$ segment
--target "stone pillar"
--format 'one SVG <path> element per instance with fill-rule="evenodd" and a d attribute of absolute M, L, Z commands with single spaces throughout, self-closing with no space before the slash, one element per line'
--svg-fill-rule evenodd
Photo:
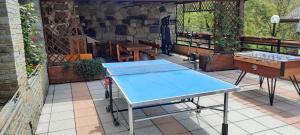
<path fill-rule="evenodd" d="M 0 0 L 0 87 L 0 99 L 10 99 L 13 95 L 18 89 L 24 89 L 27 82 L 26 66 L 25 59 L 23 39 L 21 25 L 19 6 L 18 0 Z"/>
<path fill-rule="evenodd" d="M 42 62 L 37 70 L 36 74 L 27 79 L 26 68 L 23 39 L 21 26 L 20 13 L 19 9 L 20 7 L 18 0 L 0 0 L 0 100 L 5 98 L 7 100 L 13 96 L 15 92 L 19 90 L 19 96 L 13 100 L 10 100 L 0 111 L 0 134 L 9 135 L 28 135 L 36 129 L 45 98 L 48 89 L 47 64 Z M 38 37 L 39 43 L 44 44 L 43 32 L 40 14 L 39 0 L 35 1 L 36 14 L 39 21 L 34 28 L 37 33 L 38 31 Z M 31 130 L 29 123 L 33 124 Z"/>

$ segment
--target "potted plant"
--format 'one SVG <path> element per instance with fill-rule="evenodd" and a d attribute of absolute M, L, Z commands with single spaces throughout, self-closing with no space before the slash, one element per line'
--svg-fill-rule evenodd
<path fill-rule="evenodd" d="M 48 66 L 48 70 L 49 82 L 53 84 L 61 83 L 72 82 L 86 81 L 99 79 L 103 78 L 103 70 L 102 63 L 105 61 L 102 59 L 94 59 L 92 60 L 81 60 L 73 62 L 65 62 L 61 65 L 55 65 L 51 66 L 51 65 Z"/>
<path fill-rule="evenodd" d="M 82 60 L 75 62 L 74 66 L 74 70 L 77 75 L 81 76 L 84 80 L 88 81 L 89 80 L 99 79 L 103 77 L 103 71 L 102 62 L 105 60 L 101 59 L 95 59 L 91 60 Z"/>
<path fill-rule="evenodd" d="M 205 71 L 212 71 L 225 70 L 234 69 L 234 64 L 233 66 L 234 58 L 234 52 L 239 51 L 240 47 L 239 36 L 241 32 L 240 22 L 239 17 L 232 14 L 231 13 L 233 12 L 228 11 L 226 8 L 226 3 L 218 3 L 217 5 L 216 3 L 215 22 L 215 27 L 214 34 L 215 42 L 214 53 L 212 54 L 200 55 L 199 58 L 199 67 L 203 69 Z"/>

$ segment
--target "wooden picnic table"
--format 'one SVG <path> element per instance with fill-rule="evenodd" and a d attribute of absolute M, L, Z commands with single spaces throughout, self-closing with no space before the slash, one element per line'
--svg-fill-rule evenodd
<path fill-rule="evenodd" d="M 116 43 L 123 47 L 128 51 L 134 52 L 133 53 L 134 57 L 134 61 L 139 61 L 141 59 L 140 56 L 140 52 L 143 51 L 147 50 L 152 49 L 152 47 L 147 45 L 136 43 L 123 43 L 119 42 L 121 43 Z"/>

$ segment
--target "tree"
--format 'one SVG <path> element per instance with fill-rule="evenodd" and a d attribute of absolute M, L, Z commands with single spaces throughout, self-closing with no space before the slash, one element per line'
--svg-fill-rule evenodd
<path fill-rule="evenodd" d="M 300 5 L 300 1 L 296 0 L 250 0 L 246 2 L 245 7 L 244 29 L 244 34 L 247 35 L 252 35 L 259 36 L 270 37 L 272 32 L 272 25 L 270 21 L 271 16 L 276 14 L 280 16 L 284 16 L 285 15 L 296 7 Z M 296 24 L 294 24 L 280 23 L 277 28 L 276 32 L 277 38 L 294 39 L 298 39 L 296 32 L 295 33 Z"/>

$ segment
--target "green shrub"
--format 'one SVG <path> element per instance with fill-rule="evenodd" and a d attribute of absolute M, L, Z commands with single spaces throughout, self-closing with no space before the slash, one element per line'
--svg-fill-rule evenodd
<path fill-rule="evenodd" d="M 42 43 L 36 42 L 38 41 L 37 36 L 38 33 L 37 32 L 35 29 L 35 25 L 38 21 L 38 19 L 36 15 L 35 14 L 34 4 L 33 2 L 29 2 L 26 4 L 21 5 L 20 10 L 21 22 L 23 38 L 25 52 L 25 56 L 27 73 L 28 75 L 32 73 L 34 70 L 35 66 L 39 64 L 42 61 L 43 57 L 42 55 L 44 54 L 42 50 Z"/>
<path fill-rule="evenodd" d="M 232 9 L 227 10 L 229 9 L 226 8 L 230 7 L 230 3 L 225 2 L 225 3 L 220 2 L 215 5 L 217 10 L 216 9 L 215 16 L 215 30 L 214 34 L 216 41 L 215 51 L 219 53 L 226 54 L 232 54 L 235 52 L 240 50 L 239 36 L 241 32 L 242 20 L 237 17 L 236 14 L 232 14 Z"/>
<path fill-rule="evenodd" d="M 95 76 L 100 75 L 102 74 L 103 70 L 102 63 L 105 61 L 102 59 L 95 59 L 93 60 L 81 60 L 74 63 L 74 65 L 75 73 L 83 77 L 85 78 L 83 79 L 89 80 L 93 79 Z"/>
<path fill-rule="evenodd" d="M 63 63 L 64 71 L 65 71 L 69 70 L 70 66 L 70 63 L 69 62 L 65 62 Z"/>

